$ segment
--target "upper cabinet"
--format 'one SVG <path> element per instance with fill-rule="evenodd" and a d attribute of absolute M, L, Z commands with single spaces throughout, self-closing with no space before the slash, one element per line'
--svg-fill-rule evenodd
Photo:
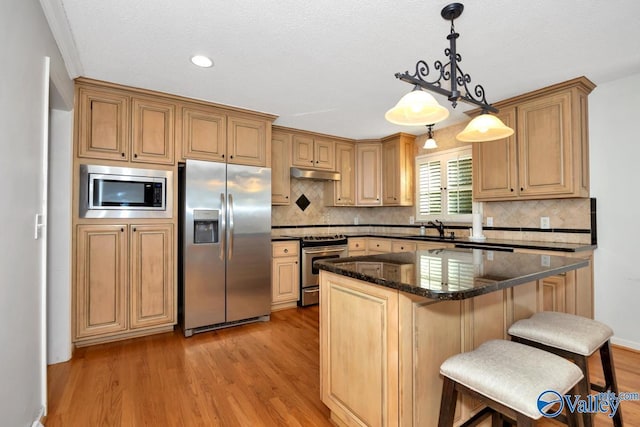
<path fill-rule="evenodd" d="M 337 142 L 335 146 L 336 169 L 340 174 L 341 179 L 338 181 L 333 181 L 325 183 L 325 199 L 327 205 L 334 206 L 354 206 L 356 203 L 356 155 L 355 144 L 348 142 Z"/>
<path fill-rule="evenodd" d="M 117 90 L 91 88 L 80 86 L 77 92 L 77 107 L 78 133 L 77 154 L 79 158 L 89 158 L 107 160 L 120 160 L 147 163 L 174 164 L 174 137 L 175 105 L 157 98 L 132 96 Z"/>
<path fill-rule="evenodd" d="M 412 206 L 414 203 L 414 190 L 415 136 L 407 134 L 400 133 L 387 137 L 382 140 L 382 174 L 383 178 L 382 183 L 383 205 L 388 206 Z"/>
<path fill-rule="evenodd" d="M 132 156 L 131 160 L 137 162 L 164 164 L 173 164 L 175 147 L 174 130 L 176 104 L 153 98 L 145 98 L 133 97 L 132 102 Z"/>
<path fill-rule="evenodd" d="M 501 110 L 500 118 L 516 131 L 512 137 L 500 140 L 473 144 L 474 180 L 474 199 L 479 200 L 500 200 L 585 197 L 589 197 L 588 142 L 588 120 L 587 97 L 596 85 L 583 77 L 494 104 Z"/>
<path fill-rule="evenodd" d="M 195 159 L 265 167 L 271 167 L 271 123 L 276 116 L 236 109 L 161 93 L 79 78 L 76 85 L 76 135 L 77 155 L 79 159 L 86 158 L 167 165 L 174 165 L 176 155 L 178 160 Z"/>
<path fill-rule="evenodd" d="M 272 150 L 272 205 L 290 205 L 290 173 L 291 141 L 291 134 L 275 130 L 272 133 L 272 140 L 271 144 Z"/>
<path fill-rule="evenodd" d="M 356 176 L 356 204 L 359 206 L 382 206 L 382 163 L 381 159 L 382 147 L 381 143 L 357 143 L 356 146 L 357 171 Z"/>
<path fill-rule="evenodd" d="M 311 135 L 294 134 L 292 144 L 292 165 L 298 167 L 327 170 L 335 170 L 335 143 L 334 141 Z"/>

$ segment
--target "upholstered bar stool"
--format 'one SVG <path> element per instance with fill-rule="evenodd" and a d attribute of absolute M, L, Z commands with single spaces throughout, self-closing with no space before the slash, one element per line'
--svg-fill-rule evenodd
<path fill-rule="evenodd" d="M 457 396 L 459 392 L 479 400 L 493 411 L 492 425 L 496 426 L 505 421 L 509 423 L 517 422 L 517 426 L 532 426 L 543 416 L 539 408 L 539 401 L 544 403 L 540 406 L 546 411 L 544 402 L 556 401 L 568 392 L 573 392 L 583 377 L 581 370 L 574 364 L 563 358 L 536 348 L 505 340 L 494 340 L 483 343 L 475 350 L 450 357 L 441 365 L 440 372 L 444 377 L 442 396 L 438 427 L 453 427 Z M 579 426 L 579 415 L 567 411 L 566 419 L 569 426 Z M 474 425 L 489 411 L 482 411 L 463 425 Z"/>
<path fill-rule="evenodd" d="M 600 322 L 583 317 L 570 314 L 555 312 L 541 312 L 533 315 L 532 317 L 515 322 L 507 331 L 514 341 L 542 349 L 571 360 L 579 366 L 584 376 L 583 384 L 580 386 L 581 394 L 588 395 L 591 389 L 599 392 L 610 391 L 618 395 L 618 389 L 610 345 L 610 341 L 613 331 L 606 325 Z M 605 381 L 604 387 L 589 382 L 588 358 L 597 350 L 599 350 Z M 618 407 L 613 419 L 614 427 L 622 427 L 623 423 L 620 407 Z M 591 414 L 585 414 L 585 427 L 594 425 Z"/>

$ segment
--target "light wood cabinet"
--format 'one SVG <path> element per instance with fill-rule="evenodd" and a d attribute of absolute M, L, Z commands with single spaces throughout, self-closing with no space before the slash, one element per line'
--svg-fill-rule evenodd
<path fill-rule="evenodd" d="M 388 239 L 382 238 L 367 238 L 367 255 L 372 255 L 379 254 L 388 253 L 392 251 L 392 241 Z"/>
<path fill-rule="evenodd" d="M 406 240 L 396 240 L 391 242 L 391 252 L 413 252 L 417 250 L 417 243 L 412 241 Z"/>
<path fill-rule="evenodd" d="M 105 90 L 100 90 L 91 88 L 79 87 L 76 92 L 76 124 L 77 156 L 81 158 L 89 158 L 109 160 L 129 160 L 129 107 L 130 97 L 122 93 Z"/>
<path fill-rule="evenodd" d="M 589 197 L 588 118 L 587 97 L 596 85 L 582 77 L 494 104 L 501 109 L 500 118 L 516 131 L 513 136 L 506 139 L 473 144 L 474 180 L 474 199 L 479 200 L 499 200 Z"/>
<path fill-rule="evenodd" d="M 330 408 L 332 419 L 339 425 L 398 426 L 399 383 L 398 342 L 399 331 L 398 322 L 398 292 L 379 286 L 372 286 L 344 277 L 321 271 L 322 284 L 320 308 L 321 313 L 320 342 L 320 385 L 322 401 Z"/>
<path fill-rule="evenodd" d="M 174 164 L 175 138 L 174 129 L 176 104 L 154 97 L 130 96 L 121 91 L 80 86 L 77 90 L 77 103 L 78 109 L 76 118 L 77 156 L 81 158 L 88 158 L 104 160 L 117 160 L 146 163 L 163 164 Z"/>
<path fill-rule="evenodd" d="M 337 172 L 340 172 L 340 181 L 327 182 L 325 185 L 325 199 L 327 205 L 334 206 L 354 206 L 356 203 L 356 156 L 354 143 L 337 142 L 335 145 L 335 163 Z"/>
<path fill-rule="evenodd" d="M 387 206 L 413 206 L 414 202 L 414 188 L 415 136 L 401 133 L 387 137 L 382 140 L 382 174 L 383 178 L 382 183 L 383 205 Z"/>
<path fill-rule="evenodd" d="M 382 167 L 381 156 L 382 148 L 380 143 L 358 143 L 356 146 L 357 167 L 356 172 L 356 204 L 359 206 L 382 206 Z"/>
<path fill-rule="evenodd" d="M 541 304 L 540 311 L 547 311 L 566 312 L 565 295 L 566 297 L 566 275 L 560 275 L 556 276 L 553 276 L 540 280 L 539 283 L 541 295 Z"/>
<path fill-rule="evenodd" d="M 171 329 L 176 322 L 176 307 L 175 294 L 176 282 L 174 268 L 175 263 L 173 233 L 173 224 L 132 225 L 82 224 L 77 226 L 76 260 L 76 274 L 74 291 L 75 323 L 74 342 L 78 345 L 111 340 L 135 335 L 134 330 L 156 327 Z"/>
<path fill-rule="evenodd" d="M 272 133 L 272 141 L 271 145 L 272 149 L 272 205 L 290 205 L 290 173 L 291 141 L 291 134 L 274 130 Z"/>
<path fill-rule="evenodd" d="M 75 284 L 74 295 L 74 306 L 75 320 L 74 341 L 84 338 L 127 331 L 128 327 L 127 317 L 128 313 L 127 307 L 128 299 L 127 268 L 128 234 L 126 230 L 127 225 L 79 225 L 77 231 Z"/>
<path fill-rule="evenodd" d="M 174 265 L 176 259 L 173 254 L 173 224 L 151 224 L 147 225 L 130 225 L 130 286 L 131 290 L 130 303 L 130 325 L 131 329 L 171 324 L 175 323 L 175 294 Z"/>
<path fill-rule="evenodd" d="M 270 125 L 268 121 L 236 115 L 230 115 L 226 118 L 228 127 L 227 132 L 228 137 L 227 146 L 228 157 L 226 162 L 230 163 L 253 166 L 266 167 L 271 167 L 271 145 Z"/>
<path fill-rule="evenodd" d="M 182 107 L 182 159 L 192 159 L 210 161 L 224 162 L 226 154 L 227 129 L 226 122 L 226 115 L 218 109 L 199 105 L 187 105 Z"/>
<path fill-rule="evenodd" d="M 175 138 L 174 132 L 175 116 L 175 103 L 169 102 L 154 98 L 147 98 L 133 97 L 132 102 L 132 161 L 137 162 L 164 164 L 174 164 Z"/>
<path fill-rule="evenodd" d="M 335 170 L 335 143 L 334 141 L 315 136 L 298 134 L 294 134 L 293 139 L 293 152 L 292 164 L 299 167 L 326 170 Z"/>
<path fill-rule="evenodd" d="M 300 286 L 299 243 L 296 241 L 272 242 L 272 310 L 287 308 L 296 306 L 300 295 Z"/>
<path fill-rule="evenodd" d="M 351 256 L 361 256 L 367 254 L 367 249 L 366 244 L 367 238 L 348 238 L 348 254 L 351 258 Z"/>

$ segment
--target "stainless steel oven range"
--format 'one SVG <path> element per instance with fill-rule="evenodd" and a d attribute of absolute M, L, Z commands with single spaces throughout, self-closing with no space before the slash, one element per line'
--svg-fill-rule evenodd
<path fill-rule="evenodd" d="M 316 235 L 301 237 L 301 255 L 302 253 L 300 284 L 301 284 L 299 306 L 307 306 L 319 303 L 319 269 L 313 267 L 313 261 L 332 258 L 346 257 L 348 252 L 347 239 L 345 235 Z"/>

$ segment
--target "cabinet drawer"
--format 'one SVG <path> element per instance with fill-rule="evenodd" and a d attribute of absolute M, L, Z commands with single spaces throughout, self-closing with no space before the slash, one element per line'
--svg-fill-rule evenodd
<path fill-rule="evenodd" d="M 416 251 L 417 245 L 415 242 L 407 241 L 395 241 L 393 242 L 392 243 L 392 251 L 395 252 L 411 252 Z"/>
<path fill-rule="evenodd" d="M 363 238 L 349 238 L 348 241 L 348 248 L 349 252 L 366 250 L 366 240 Z"/>
<path fill-rule="evenodd" d="M 272 242 L 272 257 L 289 257 L 298 255 L 299 241 L 284 241 L 282 242 Z"/>
<path fill-rule="evenodd" d="M 391 252 L 392 248 L 392 244 L 391 240 L 383 239 L 369 239 L 367 242 L 367 246 L 368 250 L 376 252 Z"/>

